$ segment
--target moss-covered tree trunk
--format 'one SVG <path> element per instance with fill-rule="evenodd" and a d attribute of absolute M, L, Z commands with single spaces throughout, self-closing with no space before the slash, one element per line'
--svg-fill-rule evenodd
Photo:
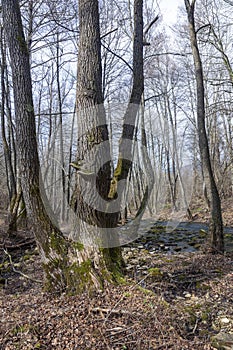
<path fill-rule="evenodd" d="M 40 179 L 40 169 L 36 137 L 36 128 L 32 94 L 32 86 L 29 61 L 29 55 L 23 30 L 19 4 L 18 0 L 6 0 L 2 4 L 4 27 L 10 54 L 13 82 L 16 125 L 16 137 L 20 175 L 23 194 L 28 215 L 31 222 L 42 260 L 45 276 L 45 285 L 47 290 L 60 292 L 65 291 L 81 292 L 85 289 L 100 288 L 106 280 L 112 281 L 118 277 L 122 266 L 122 260 L 120 248 L 112 249 L 93 249 L 91 246 L 85 247 L 78 242 L 69 241 L 65 238 L 57 227 L 56 221 L 47 204 Z M 97 1 L 86 1 L 97 9 Z M 90 71 L 94 62 L 88 61 Z M 93 82 L 98 78 L 98 74 L 93 76 Z M 86 21 L 92 13 L 87 13 Z M 99 92 L 97 92 L 98 97 L 96 102 L 99 102 Z M 98 12 L 94 12 L 93 15 L 98 16 Z"/>
<path fill-rule="evenodd" d="M 119 281 L 124 265 L 120 248 L 117 240 L 112 235 L 112 230 L 117 228 L 119 216 L 119 211 L 109 209 L 113 200 L 110 195 L 112 186 L 111 177 L 111 163 L 108 131 L 103 103 L 102 86 L 101 51 L 98 4 L 98 0 L 79 0 L 79 19 L 80 25 L 77 94 L 78 140 L 78 151 L 77 158 L 73 164 L 76 169 L 76 184 L 71 203 L 78 224 L 74 233 L 79 239 L 66 239 L 59 229 L 55 218 L 45 196 L 43 186 L 40 180 L 40 167 L 37 146 L 35 116 L 33 104 L 31 75 L 30 74 L 29 54 L 25 40 L 18 0 L 5 0 L 2 5 L 3 13 L 4 28 L 10 53 L 13 82 L 16 119 L 16 133 L 19 168 L 23 195 L 28 216 L 32 224 L 42 260 L 45 276 L 45 283 L 47 290 L 81 292 L 85 289 L 89 290 L 99 288 L 103 286 L 104 281 Z M 130 103 L 126 113 L 127 117 L 122 134 L 122 138 L 132 140 L 137 110 L 143 89 L 143 70 L 142 41 L 143 37 L 142 8 L 142 0 L 135 0 L 134 64 L 133 69 L 134 79 Z M 123 151 L 119 163 L 126 162 L 120 171 L 122 176 L 126 177 L 130 166 Z"/>
<path fill-rule="evenodd" d="M 45 210 L 40 194 L 39 173 L 40 175 L 39 161 L 37 149 L 35 119 L 32 95 L 32 89 L 29 60 L 29 56 L 24 36 L 19 5 L 18 0 L 7 0 L 2 4 L 3 18 L 3 23 L 10 55 L 14 94 L 17 153 L 19 168 L 19 174 L 21 181 L 22 189 L 27 211 L 32 224 L 36 239 L 42 258 L 43 263 L 46 268 L 46 284 L 48 280 L 50 284 L 49 287 L 60 290 L 65 288 L 65 281 L 61 266 L 66 265 L 67 253 L 67 246 L 62 236 L 56 227 L 52 223 L 48 215 Z M 51 247 L 56 237 L 57 244 L 54 249 Z"/>

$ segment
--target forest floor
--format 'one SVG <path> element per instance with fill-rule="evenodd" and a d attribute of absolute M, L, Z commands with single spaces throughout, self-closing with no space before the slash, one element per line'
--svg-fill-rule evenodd
<path fill-rule="evenodd" d="M 105 290 L 97 292 L 93 295 L 70 296 L 65 294 L 58 296 L 45 293 L 41 282 L 43 278 L 39 256 L 30 232 L 24 232 L 7 242 L 0 252 L 0 301 L 1 307 L 0 350 L 29 350 L 36 349 L 53 350 L 152 350 L 157 349 L 188 350 L 233 349 L 233 252 L 228 252 L 224 255 L 212 255 L 202 250 L 194 253 L 181 253 L 169 254 L 158 252 L 153 254 L 145 249 L 124 249 L 125 258 L 128 266 L 125 283 L 119 286 L 106 286 Z M 225 225 L 233 227 L 233 200 L 223 203 Z M 198 205 L 193 210 L 196 220 L 205 222 L 209 219 L 206 212 Z M 0 223 L 0 236 L 4 236 L 6 227 L 2 216 Z"/>

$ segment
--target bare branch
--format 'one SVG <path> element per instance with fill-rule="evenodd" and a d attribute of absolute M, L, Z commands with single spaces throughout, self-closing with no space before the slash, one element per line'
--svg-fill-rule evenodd
<path fill-rule="evenodd" d="M 167 55 L 180 56 L 186 57 L 188 54 L 192 54 L 190 53 L 185 53 L 169 52 L 165 52 L 163 53 L 158 53 L 150 55 L 145 57 L 145 60 L 149 58 L 161 56 Z"/>
<path fill-rule="evenodd" d="M 207 24 L 202 26 L 196 30 L 196 34 L 202 30 L 203 29 L 207 28 L 207 27 L 211 28 L 211 24 L 209 23 Z"/>
<path fill-rule="evenodd" d="M 123 61 L 128 67 L 128 69 L 129 67 L 132 72 L 133 70 L 133 69 L 125 59 L 111 50 L 110 48 L 106 46 L 102 43 L 101 44 L 105 49 L 116 57 Z"/>
<path fill-rule="evenodd" d="M 158 21 L 159 17 L 159 15 L 158 15 L 149 23 L 144 32 L 144 37 L 145 37 L 153 25 Z"/>
<path fill-rule="evenodd" d="M 3 249 L 4 253 L 8 256 L 10 264 L 11 264 L 12 270 L 16 273 L 20 274 L 23 277 L 30 280 L 35 282 L 38 283 L 43 283 L 43 281 L 41 280 L 39 280 L 32 278 L 29 276 L 20 271 L 15 269 L 14 264 L 12 260 L 12 258 L 10 254 L 9 254 L 7 250 Z"/>
<path fill-rule="evenodd" d="M 114 29 L 104 34 L 100 37 L 101 40 L 107 36 L 113 33 L 119 29 L 117 28 Z"/>

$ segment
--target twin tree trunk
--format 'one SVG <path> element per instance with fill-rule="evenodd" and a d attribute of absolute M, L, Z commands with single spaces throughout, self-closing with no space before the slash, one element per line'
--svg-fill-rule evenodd
<path fill-rule="evenodd" d="M 124 265 L 120 247 L 109 248 L 107 243 L 103 249 L 93 244 L 96 238 L 89 234 L 88 226 L 112 228 L 116 226 L 120 213 L 113 213 L 106 215 L 104 211 L 99 211 L 95 208 L 88 206 L 83 197 L 83 193 L 80 188 L 83 179 L 78 170 L 76 178 L 76 188 L 73 194 L 72 202 L 73 208 L 81 220 L 79 231 L 81 239 L 88 242 L 88 246 L 66 239 L 57 227 L 56 222 L 48 206 L 41 181 L 39 160 L 36 137 L 36 128 L 32 92 L 32 83 L 31 79 L 28 48 L 25 41 L 19 4 L 19 0 L 4 0 L 2 6 L 4 28 L 10 55 L 13 81 L 15 111 L 17 152 L 22 189 L 28 216 L 31 222 L 42 260 L 45 274 L 45 285 L 47 290 L 60 292 L 65 290 L 67 291 L 80 292 L 87 289 L 99 288 L 103 286 L 103 281 L 118 281 L 121 276 Z M 86 155 L 91 153 L 95 160 L 100 160 L 103 154 L 102 148 L 94 147 L 104 142 L 104 155 L 107 161 L 100 166 L 96 180 L 96 193 L 101 196 L 106 203 L 111 200 L 109 193 L 116 193 L 116 187 L 112 190 L 110 157 L 108 132 L 103 104 L 102 86 L 101 51 L 99 20 L 98 0 L 79 0 L 80 41 L 78 63 L 77 104 L 79 123 L 78 160 L 85 160 Z M 131 139 L 133 126 L 143 90 L 143 43 L 142 0 L 135 0 L 135 21 L 133 83 L 131 98 L 131 103 L 135 104 L 134 108 L 128 107 L 130 125 L 125 125 L 122 136 Z M 127 176 L 131 165 L 127 163 L 117 173 L 118 179 Z M 122 154 L 119 162 L 125 161 Z"/>
<path fill-rule="evenodd" d="M 210 218 L 209 229 L 211 249 L 214 252 L 220 253 L 224 252 L 224 247 L 223 226 L 221 208 L 221 203 L 212 168 L 210 158 L 209 146 L 205 126 L 205 93 L 203 75 L 203 70 L 201 58 L 198 46 L 194 15 L 195 7 L 195 0 L 189 1 L 190 0 L 185 0 L 185 4 L 188 17 L 189 27 L 189 32 L 192 51 L 195 69 L 196 86 L 197 96 L 197 124 L 199 140 L 199 146 L 204 179 L 210 201 Z"/>

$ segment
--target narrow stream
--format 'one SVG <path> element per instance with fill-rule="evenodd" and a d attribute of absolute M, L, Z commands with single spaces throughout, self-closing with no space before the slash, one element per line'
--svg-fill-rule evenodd
<path fill-rule="evenodd" d="M 136 247 L 140 249 L 145 249 L 152 253 L 161 252 L 169 254 L 180 252 L 193 252 L 198 251 L 203 244 L 208 240 L 208 225 L 200 222 L 180 222 L 174 229 L 169 231 L 169 223 L 165 221 L 159 221 L 155 222 L 151 219 L 146 219 L 141 222 L 139 230 L 139 237 L 140 238 L 126 246 Z M 233 227 L 224 227 L 225 248 L 228 252 L 233 250 Z"/>

